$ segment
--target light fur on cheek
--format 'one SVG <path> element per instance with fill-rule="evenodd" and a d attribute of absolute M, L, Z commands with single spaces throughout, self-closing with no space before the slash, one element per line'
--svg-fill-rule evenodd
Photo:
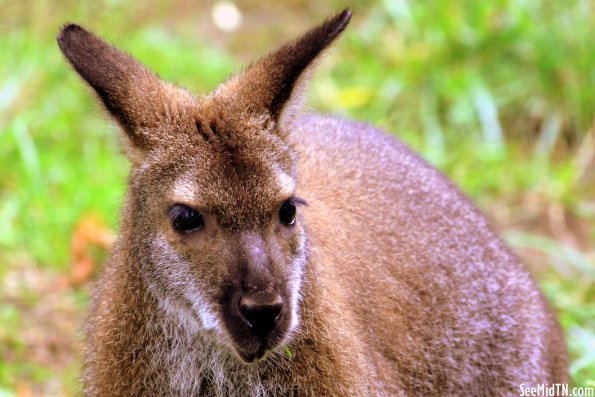
<path fill-rule="evenodd" d="M 210 304 L 191 277 L 190 267 L 188 263 L 183 261 L 167 241 L 164 235 L 159 235 L 154 242 L 154 250 L 152 254 L 152 258 L 159 267 L 161 272 L 165 275 L 164 279 L 168 280 L 168 289 L 179 289 L 183 291 L 183 295 L 190 304 L 191 308 L 178 304 L 174 304 L 168 297 L 161 292 L 163 289 L 158 285 L 156 280 L 148 280 L 148 285 L 158 298 L 161 308 L 167 313 L 176 317 L 181 325 L 185 326 L 192 334 L 201 330 L 212 330 L 221 331 L 220 323 L 211 304 Z M 197 318 L 200 322 L 196 322 Z"/>

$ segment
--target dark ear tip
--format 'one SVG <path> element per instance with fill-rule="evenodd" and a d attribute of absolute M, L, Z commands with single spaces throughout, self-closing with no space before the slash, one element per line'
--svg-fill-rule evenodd
<path fill-rule="evenodd" d="M 330 39 L 334 38 L 343 31 L 350 20 L 352 15 L 352 11 L 347 8 L 340 13 L 329 19 L 323 26 L 326 27 L 322 29 L 328 29 L 328 35 Z"/>
<path fill-rule="evenodd" d="M 77 34 L 82 32 L 86 32 L 82 27 L 76 24 L 72 23 L 66 23 L 62 28 L 59 33 L 57 37 L 57 40 L 61 47 L 72 35 Z"/>
<path fill-rule="evenodd" d="M 344 23 L 342 24 L 347 24 L 350 20 L 352 15 L 352 11 L 348 8 L 345 8 L 339 15 L 339 19 Z"/>
<path fill-rule="evenodd" d="M 344 29 L 347 24 L 348 24 L 350 20 L 352 15 L 352 11 L 348 8 L 346 8 L 339 14 L 335 17 L 335 19 L 340 30 Z"/>

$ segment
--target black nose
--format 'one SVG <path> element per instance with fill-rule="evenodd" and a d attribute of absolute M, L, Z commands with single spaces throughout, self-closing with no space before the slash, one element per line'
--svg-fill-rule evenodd
<path fill-rule="evenodd" d="M 245 293 L 239 301 L 239 310 L 242 317 L 250 326 L 256 334 L 263 337 L 269 334 L 274 328 L 280 316 L 283 305 L 282 299 L 278 294 L 272 296 L 267 294 L 251 293 Z"/>

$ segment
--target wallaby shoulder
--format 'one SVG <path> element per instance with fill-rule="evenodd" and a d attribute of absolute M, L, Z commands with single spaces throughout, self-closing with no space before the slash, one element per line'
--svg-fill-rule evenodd
<path fill-rule="evenodd" d="M 444 396 L 463 389 L 471 390 L 486 386 L 471 384 L 481 377 L 496 390 L 512 392 L 522 380 L 546 381 L 551 375 L 540 363 L 548 358 L 547 348 L 557 350 L 563 358 L 564 344 L 559 328 L 552 327 L 544 347 L 543 328 L 537 324 L 552 322 L 552 314 L 531 276 L 495 233 L 476 207 L 459 190 L 438 171 L 396 138 L 367 124 L 308 114 L 297 121 L 292 138 L 299 155 L 298 177 L 302 194 L 309 203 L 306 214 L 317 259 L 311 266 L 317 268 L 323 285 L 334 285 L 348 304 L 342 309 L 344 325 L 371 343 L 364 350 L 378 355 L 377 376 L 388 384 L 401 384 L 404 390 L 417 390 L 433 393 L 440 387 Z M 434 376 L 421 382 L 413 373 L 421 361 Z M 565 379 L 562 359 L 556 372 L 559 379 Z M 526 353 L 521 359 L 516 352 L 522 348 Z M 478 362 L 495 369 L 487 372 Z"/>

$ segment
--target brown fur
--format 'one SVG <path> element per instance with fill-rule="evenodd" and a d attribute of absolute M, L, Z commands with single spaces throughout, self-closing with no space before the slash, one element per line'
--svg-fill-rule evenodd
<path fill-rule="evenodd" d="M 90 84 L 108 111 L 123 128 L 127 152 L 133 164 L 124 209 L 120 236 L 97 290 L 87 328 L 84 384 L 87 395 L 133 396 L 140 395 L 247 395 L 352 396 L 387 395 L 495 396 L 518 395 L 520 384 L 567 382 L 565 344 L 559 326 L 532 278 L 491 230 L 476 208 L 445 178 L 397 140 L 367 125 L 320 116 L 296 117 L 300 88 L 313 60 L 344 29 L 351 15 L 347 10 L 271 54 L 221 86 L 204 99 L 163 82 L 135 60 L 76 25 L 67 25 L 57 38 L 61 49 L 79 74 Z M 283 307 L 272 332 L 263 338 L 242 321 L 237 302 L 251 292 L 266 305 L 276 294 Z M 184 234 L 173 229 L 169 209 L 181 203 L 202 213 L 205 228 Z M 296 200 L 298 215 L 294 226 L 280 223 L 279 211 L 286 199 Z"/>

